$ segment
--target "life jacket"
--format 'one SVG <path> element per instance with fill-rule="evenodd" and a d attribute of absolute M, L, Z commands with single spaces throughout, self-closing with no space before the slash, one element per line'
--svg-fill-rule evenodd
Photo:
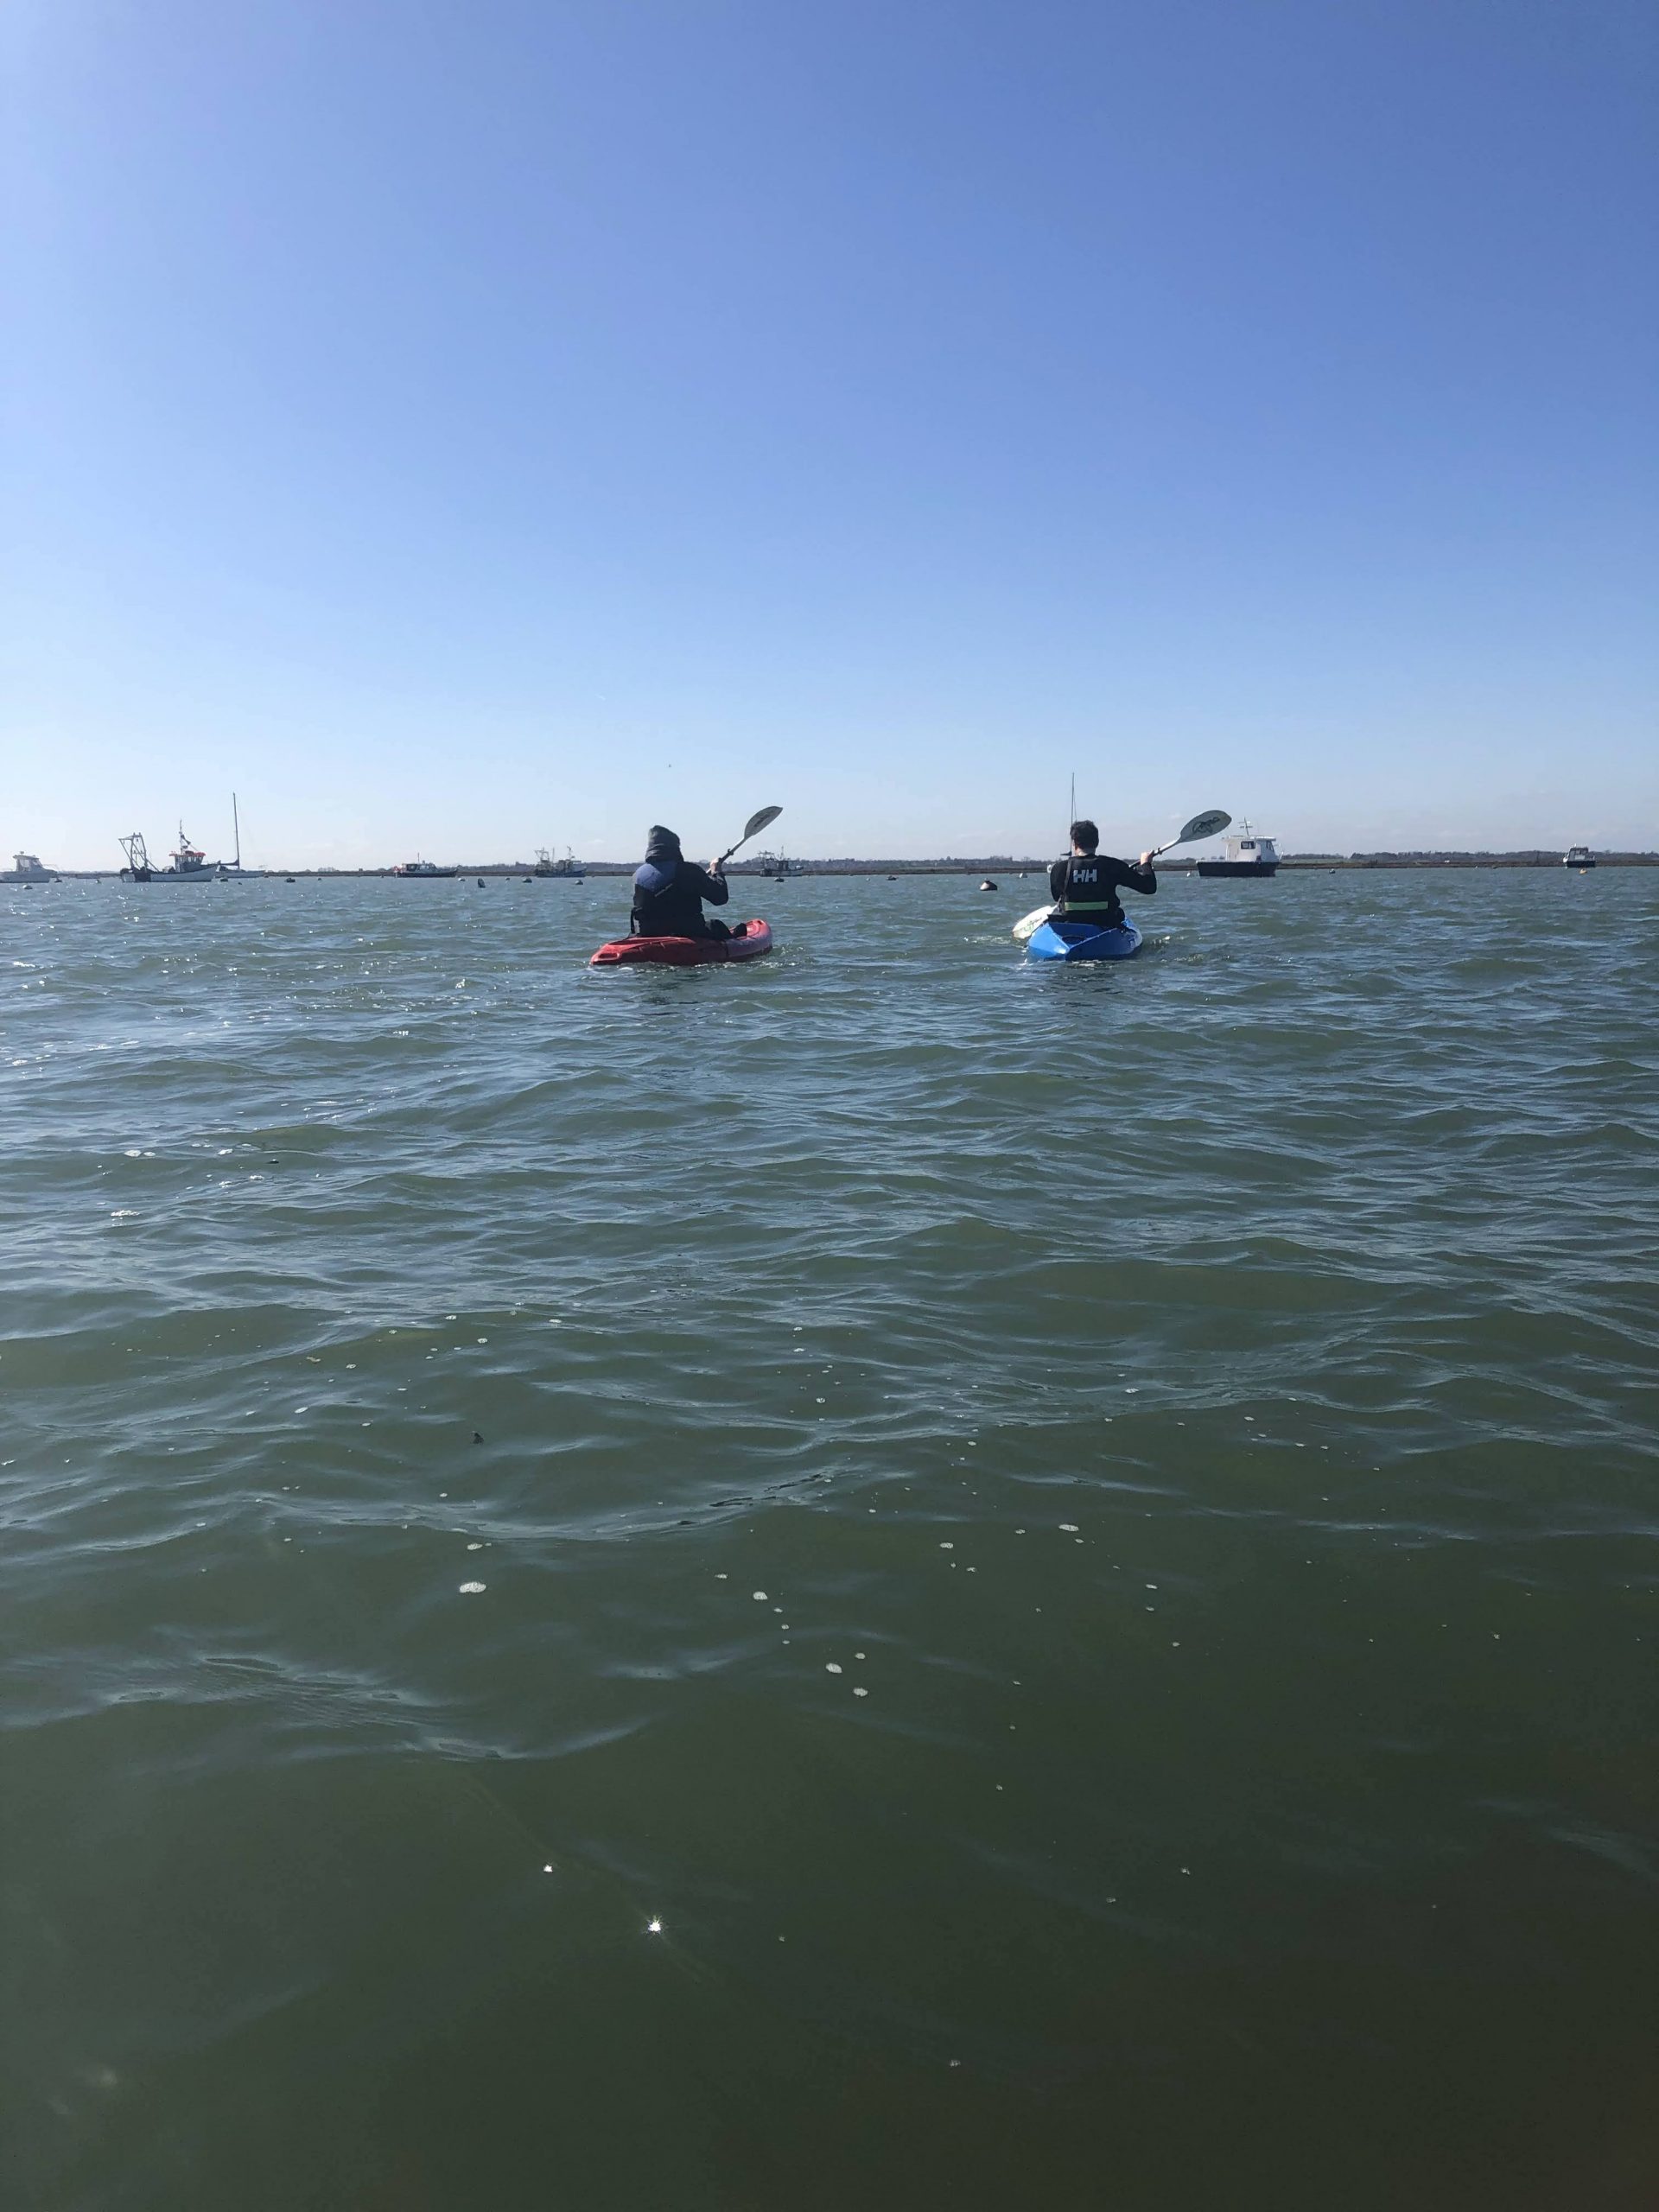
<path fill-rule="evenodd" d="M 684 861 L 677 839 L 654 836 L 647 849 L 646 861 L 634 873 L 631 929 L 633 935 L 705 937 L 715 933 L 702 911 L 702 899 L 715 897 L 715 887 L 700 868 Z"/>
<path fill-rule="evenodd" d="M 1113 916 L 1122 918 L 1122 911 L 1116 887 L 1096 855 L 1073 855 L 1069 857 L 1062 896 L 1057 910 L 1063 917 L 1096 921 Z"/>

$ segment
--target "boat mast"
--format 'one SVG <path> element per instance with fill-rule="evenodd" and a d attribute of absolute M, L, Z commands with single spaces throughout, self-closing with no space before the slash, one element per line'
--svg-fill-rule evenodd
<path fill-rule="evenodd" d="M 239 838 L 239 817 L 238 811 L 237 796 L 233 791 L 232 796 L 233 823 L 235 843 L 235 853 L 234 864 L 239 870 L 241 864 Z"/>

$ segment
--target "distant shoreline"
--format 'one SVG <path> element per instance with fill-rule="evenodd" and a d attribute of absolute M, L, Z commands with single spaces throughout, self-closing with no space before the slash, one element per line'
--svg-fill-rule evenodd
<path fill-rule="evenodd" d="M 1347 855 L 1286 855 L 1280 861 L 1281 872 L 1349 872 L 1377 869 L 1478 868 L 1565 868 L 1560 852 L 1524 850 L 1503 853 L 1450 852 L 1382 852 Z M 923 875 L 1035 876 L 1046 874 L 1050 860 L 1001 856 L 917 860 L 791 859 L 788 875 L 890 877 Z M 387 868 L 244 868 L 240 880 L 409 880 Z M 575 876 L 537 876 L 531 862 L 455 863 L 455 876 L 438 880 L 528 878 L 550 883 L 581 880 Z M 58 880 L 119 881 L 122 871 L 113 869 L 78 870 L 52 868 L 38 877 L 0 871 L 0 883 L 12 887 Z M 1592 863 L 1599 868 L 1659 868 L 1659 852 L 1594 852 Z M 632 875 L 637 862 L 602 861 L 582 864 L 582 875 L 611 877 Z M 728 875 L 751 880 L 770 880 L 764 865 L 735 861 Z M 1159 862 L 1166 874 L 1194 873 L 1198 861 L 1185 856 Z"/>

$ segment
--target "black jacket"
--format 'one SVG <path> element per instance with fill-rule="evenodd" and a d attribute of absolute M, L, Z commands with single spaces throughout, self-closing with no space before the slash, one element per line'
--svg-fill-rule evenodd
<path fill-rule="evenodd" d="M 1049 876 L 1051 893 L 1064 917 L 1108 928 L 1122 926 L 1125 918 L 1117 893 L 1120 886 L 1148 895 L 1155 893 L 1158 881 L 1154 868 L 1098 854 L 1092 855 L 1074 855 L 1052 863 Z"/>
<path fill-rule="evenodd" d="M 702 911 L 702 902 L 723 906 L 731 896 L 725 879 L 684 860 L 677 849 L 651 848 L 645 865 L 635 874 L 631 928 L 633 935 L 651 937 L 705 937 L 713 933 Z"/>

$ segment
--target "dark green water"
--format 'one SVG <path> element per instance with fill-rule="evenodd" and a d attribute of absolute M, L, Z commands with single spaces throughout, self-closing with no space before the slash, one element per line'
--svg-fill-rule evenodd
<path fill-rule="evenodd" d="M 1620 2212 L 1659 2202 L 1654 1416 L 1658 876 L 1556 872 L 1167 885 L 1141 961 L 1100 972 L 1027 969 L 1005 932 L 1039 887 L 941 880 L 764 887 L 780 956 L 725 972 L 591 975 L 581 958 L 619 919 L 614 886 L 393 883 L 0 893 L 4 1225 L 0 1935 L 10 2206 L 120 2212 L 1083 2207 Z"/>

